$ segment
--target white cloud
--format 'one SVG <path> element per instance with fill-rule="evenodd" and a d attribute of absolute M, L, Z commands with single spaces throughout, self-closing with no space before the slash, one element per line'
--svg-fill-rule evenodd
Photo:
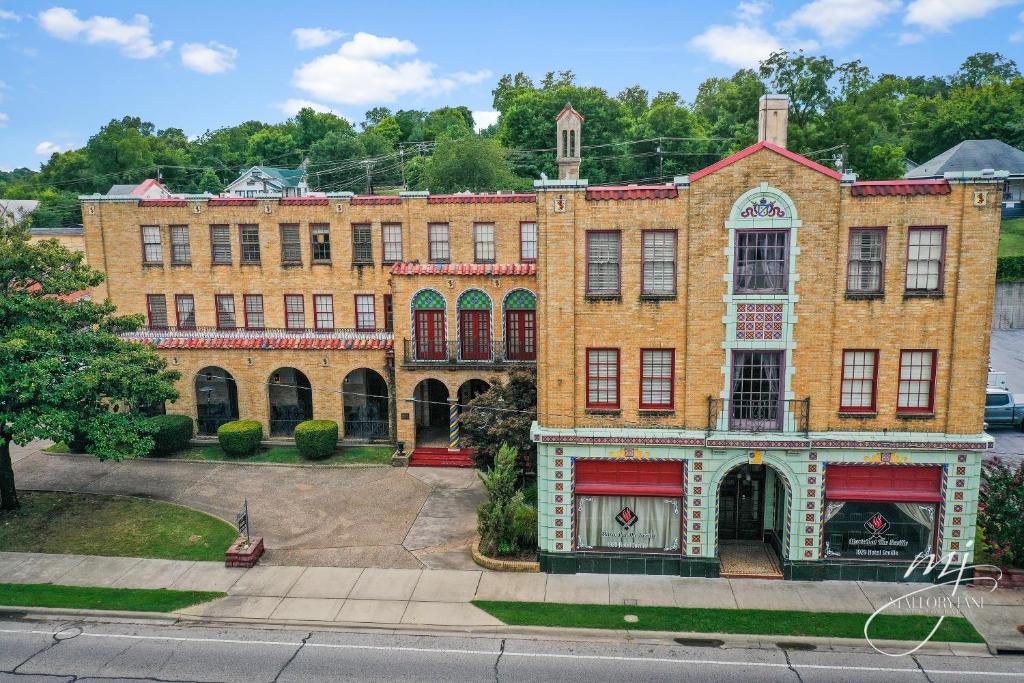
<path fill-rule="evenodd" d="M 496 111 L 473 111 L 472 114 L 474 122 L 474 129 L 478 132 L 496 123 L 500 113 Z"/>
<path fill-rule="evenodd" d="M 340 31 L 320 28 L 297 28 L 292 30 L 292 35 L 298 49 L 312 49 L 325 46 L 346 35 L 345 33 Z"/>
<path fill-rule="evenodd" d="M 0 20 L 7 20 L 11 21 L 20 22 L 22 17 L 14 12 L 8 10 L 0 9 Z"/>
<path fill-rule="evenodd" d="M 208 75 L 217 74 L 233 69 L 239 52 L 235 49 L 217 42 L 212 41 L 205 45 L 197 43 L 187 43 L 181 46 L 180 52 L 182 64 L 189 69 Z"/>
<path fill-rule="evenodd" d="M 735 67 L 754 67 L 773 52 L 782 49 L 795 50 L 799 49 L 812 50 L 818 47 L 817 41 L 782 40 L 778 32 L 770 32 L 763 27 L 762 17 L 770 5 L 765 2 L 756 0 L 740 2 L 733 13 L 737 18 L 737 23 L 730 25 L 711 25 L 688 42 L 690 47 L 707 55 L 711 60 Z"/>
<path fill-rule="evenodd" d="M 865 30 L 879 23 L 883 18 L 899 9 L 901 5 L 900 0 L 815 0 L 801 6 L 779 25 L 785 32 L 803 28 L 811 30 L 827 43 L 837 45 L 844 45 Z"/>
<path fill-rule="evenodd" d="M 1009 38 L 1011 42 L 1016 43 L 1020 43 L 1024 42 L 1024 28 L 1020 29 L 1011 34 Z M 1024 11 L 1019 16 L 1020 21 L 1024 23 Z"/>
<path fill-rule="evenodd" d="M 64 150 L 61 145 L 48 141 L 43 141 L 36 145 L 34 150 L 37 155 L 48 156 Z"/>
<path fill-rule="evenodd" d="M 905 23 L 936 32 L 948 32 L 953 25 L 964 21 L 983 17 L 997 8 L 1013 4 L 1017 0 L 914 0 L 908 5 L 905 19 Z"/>
<path fill-rule="evenodd" d="M 289 116 L 295 116 L 302 108 L 309 108 L 321 113 L 335 113 L 329 106 L 310 100 L 298 98 L 290 98 L 277 104 L 277 107 L 285 114 Z"/>
<path fill-rule="evenodd" d="M 409 41 L 393 37 L 383 37 L 360 32 L 341 45 L 336 52 L 318 57 L 295 70 L 292 81 L 295 86 L 316 98 L 328 102 L 353 105 L 391 102 L 404 95 L 426 93 L 446 93 L 461 85 L 477 83 L 490 77 L 490 71 L 460 72 L 447 76 L 435 75 L 436 65 L 417 59 L 400 59 L 418 52 L 416 45 Z"/>
<path fill-rule="evenodd" d="M 9 115 L 3 112 L 0 112 L 0 128 L 5 127 L 9 121 Z"/>
<path fill-rule="evenodd" d="M 62 40 L 70 41 L 81 38 L 88 44 L 111 44 L 119 46 L 125 56 L 137 59 L 149 59 L 171 48 L 172 41 L 168 40 L 154 42 L 151 34 L 149 18 L 145 15 L 136 14 L 128 24 L 114 17 L 94 16 L 83 20 L 78 17 L 75 11 L 60 7 L 53 7 L 39 14 L 38 19 L 41 27 L 52 36 Z"/>
<path fill-rule="evenodd" d="M 901 32 L 898 37 L 898 43 L 901 45 L 908 45 L 920 43 L 924 40 L 924 34 L 913 32 Z"/>

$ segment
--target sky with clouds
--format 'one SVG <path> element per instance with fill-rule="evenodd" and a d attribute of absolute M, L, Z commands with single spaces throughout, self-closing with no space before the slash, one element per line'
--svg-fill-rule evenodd
<path fill-rule="evenodd" d="M 550 70 L 574 70 L 579 82 L 616 92 L 637 82 L 652 92 L 673 89 L 690 101 L 701 81 L 711 76 L 726 76 L 782 47 L 826 54 L 839 61 L 861 59 L 872 71 L 916 75 L 950 74 L 971 52 L 998 51 L 1024 65 L 1024 0 L 745 0 L 717 3 L 663 3 L 638 12 L 636 3 L 600 1 L 562 5 L 564 22 L 547 2 L 488 3 L 451 1 L 438 4 L 389 0 L 385 5 L 307 0 L 299 6 L 251 0 L 247 3 L 19 2 L 0 0 L 0 170 L 24 165 L 35 169 L 54 152 L 77 147 L 111 118 L 137 114 L 159 127 L 181 127 L 189 136 L 247 120 L 281 121 L 304 106 L 333 111 L 357 122 L 371 106 L 429 109 L 446 104 L 470 106 L 481 125 L 494 121 L 490 92 L 501 73 L 523 71 L 537 79 Z"/>

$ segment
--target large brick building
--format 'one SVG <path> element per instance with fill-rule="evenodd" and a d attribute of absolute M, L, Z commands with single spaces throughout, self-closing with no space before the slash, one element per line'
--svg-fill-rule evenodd
<path fill-rule="evenodd" d="M 82 197 L 88 262 L 109 275 L 98 296 L 110 296 L 122 311 L 147 314 L 151 329 L 139 334 L 183 373 L 182 399 L 166 409 L 194 415 L 203 434 L 236 417 L 261 420 L 271 435 L 287 435 L 300 419 L 337 419 L 347 439 L 392 438 L 416 447 L 445 447 L 460 405 L 510 366 L 537 364 L 539 402 L 537 424 L 541 562 L 546 571 L 896 579 L 919 551 L 963 553 L 974 533 L 981 457 L 991 440 L 983 432 L 984 396 L 1002 177 L 977 173 L 946 180 L 861 182 L 787 151 L 785 101 L 771 95 L 762 100 L 761 142 L 700 172 L 657 186 L 592 187 L 578 177 L 585 121 L 569 106 L 557 117 L 559 180 L 537 180 L 534 194 L 260 197 L 242 199 L 191 197 L 156 200 L 103 196 Z"/>

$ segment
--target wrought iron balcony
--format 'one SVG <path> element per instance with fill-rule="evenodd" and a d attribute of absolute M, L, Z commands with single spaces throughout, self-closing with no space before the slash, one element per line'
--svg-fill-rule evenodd
<path fill-rule="evenodd" d="M 508 345 L 503 341 L 483 342 L 479 341 L 427 340 L 403 339 L 403 365 L 412 367 L 449 366 L 455 365 L 462 366 L 535 364 L 536 360 L 535 349 L 526 350 L 520 345 Z"/>
<path fill-rule="evenodd" d="M 715 431 L 801 433 L 806 439 L 809 435 L 810 398 L 784 400 L 778 399 L 724 399 L 707 396 L 707 422 L 706 431 L 709 436 Z"/>

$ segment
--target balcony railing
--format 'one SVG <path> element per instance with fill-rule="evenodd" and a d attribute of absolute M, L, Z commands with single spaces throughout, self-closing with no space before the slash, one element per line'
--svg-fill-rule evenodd
<path fill-rule="evenodd" d="M 241 326 L 232 328 L 202 327 L 181 327 L 169 326 L 157 328 L 146 328 L 124 333 L 120 336 L 129 339 L 147 339 L 167 337 L 182 338 L 213 338 L 236 339 L 279 337 L 334 339 L 390 340 L 394 335 L 390 332 L 379 330 L 361 330 L 350 328 L 319 329 L 313 328 L 248 328 Z"/>
<path fill-rule="evenodd" d="M 801 433 L 806 439 L 809 434 L 810 398 L 784 400 L 780 399 L 724 399 L 707 396 L 707 423 L 706 430 L 708 435 L 716 431 L 735 431 Z"/>
<path fill-rule="evenodd" d="M 405 339 L 403 346 L 403 364 L 428 366 L 435 365 L 483 365 L 526 364 L 535 363 L 536 359 L 535 351 L 526 351 L 519 345 L 508 345 L 502 341 L 492 341 L 488 342 L 447 340 L 425 341 L 419 343 L 414 339 Z"/>
<path fill-rule="evenodd" d="M 387 420 L 368 420 L 346 419 L 344 422 L 344 437 L 347 439 L 365 439 L 369 441 L 384 440 L 389 436 L 389 425 Z"/>

